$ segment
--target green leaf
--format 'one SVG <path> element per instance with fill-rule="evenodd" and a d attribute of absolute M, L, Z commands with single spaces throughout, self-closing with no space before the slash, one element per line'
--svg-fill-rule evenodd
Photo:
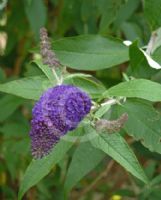
<path fill-rule="evenodd" d="M 68 30 L 70 30 L 72 26 L 73 27 L 77 29 L 77 25 L 78 27 L 80 24 L 80 19 L 82 0 L 76 0 L 78 1 L 72 0 L 63 0 L 63 4 L 61 6 L 61 10 L 60 10 L 58 19 L 57 23 L 57 27 L 59 35 L 65 35 Z M 60 2 L 61 1 L 57 0 L 58 2 L 57 4 L 61 3 Z"/>
<path fill-rule="evenodd" d="M 125 4 L 121 6 L 120 10 L 118 12 L 116 20 L 114 22 L 114 27 L 115 25 L 118 29 L 118 26 L 122 25 L 121 24 L 129 19 L 138 7 L 140 4 L 140 0 L 127 0 Z"/>
<path fill-rule="evenodd" d="M 84 143 L 81 143 L 76 150 L 73 156 L 68 170 L 66 179 L 65 184 L 65 191 L 68 193 L 73 187 L 75 185 L 86 175 L 99 164 L 101 160 L 105 157 L 105 154 L 101 151 L 95 148 L 88 142 Z"/>
<path fill-rule="evenodd" d="M 102 33 L 106 33 L 110 24 L 114 21 L 123 2 L 121 1 L 123 0 L 109 0 L 107 4 L 107 0 L 103 1 L 104 2 L 100 4 L 101 6 L 101 11 L 102 15 L 100 23 L 99 32 Z"/>
<path fill-rule="evenodd" d="M 107 104 L 102 106 L 96 111 L 95 116 L 97 118 L 101 118 L 111 107 L 111 105 L 109 104 Z"/>
<path fill-rule="evenodd" d="M 30 141 L 28 136 L 29 130 L 29 125 L 22 122 L 19 123 L 15 122 L 8 122 L 10 123 L 5 123 L 0 130 L 3 135 L 3 139 L 4 139 L 3 143 L 1 145 L 3 150 L 3 154 L 5 158 L 6 162 L 6 165 L 10 173 L 12 178 L 15 179 L 18 175 L 18 171 L 23 169 L 24 167 L 24 163 L 19 161 L 21 160 L 19 159 L 27 159 L 27 158 L 29 151 L 30 145 Z"/>
<path fill-rule="evenodd" d="M 52 151 L 49 155 L 44 157 L 44 158 L 36 160 L 33 160 L 28 167 L 26 171 L 23 179 L 21 184 L 18 196 L 18 200 L 21 200 L 23 196 L 27 190 L 38 183 L 41 179 L 47 175 L 54 166 L 56 164 L 64 157 L 67 151 L 71 148 L 72 144 L 76 141 L 77 137 L 73 137 L 73 141 L 71 142 L 69 142 L 67 137 L 70 136 L 78 135 L 79 134 L 76 130 L 63 137 L 58 144 L 54 147 Z"/>
<path fill-rule="evenodd" d="M 4 113 L 0 115 L 0 122 L 4 121 L 5 120 L 24 102 L 24 99 L 19 98 L 14 96 L 7 95 L 5 96 L 4 97 L 0 99 L 0 107 L 1 113 Z"/>
<path fill-rule="evenodd" d="M 161 86 L 160 84 L 149 80 L 143 79 L 137 79 L 126 82 L 123 82 L 117 85 L 112 87 L 106 91 L 103 95 L 105 97 L 113 96 L 120 97 L 135 97 L 144 99 L 155 102 L 160 101 L 161 101 Z"/>
<path fill-rule="evenodd" d="M 22 97 L 26 99 L 38 100 L 44 91 L 48 89 L 49 87 L 53 87 L 56 85 L 52 83 L 45 77 L 43 76 L 33 76 L 31 77 L 23 78 L 21 79 L 8 82 L 9 83 L 0 84 L 0 91 Z M 90 76 L 89 75 L 79 74 L 74 74 L 66 77 L 65 76 L 64 83 L 67 84 L 71 84 L 81 88 L 82 89 L 88 93 L 92 98 L 96 98 L 101 96 L 100 95 L 104 92 L 105 92 L 105 88 L 101 83 Z M 51 77 L 50 77 L 51 79 L 53 78 Z"/>
<path fill-rule="evenodd" d="M 39 76 L 43 76 L 44 74 L 44 73 L 35 63 L 31 62 L 29 62 L 25 67 L 25 72 L 23 74 L 24 77 Z"/>
<path fill-rule="evenodd" d="M 54 85 L 54 80 L 51 74 L 50 80 L 50 82 L 46 77 L 42 76 L 34 76 L 8 82 L 9 83 L 0 84 L 0 91 L 22 97 L 27 99 L 38 100 L 44 91 L 48 89 L 50 87 L 54 87 L 56 83 Z M 79 74 L 71 74 L 73 75 L 66 76 L 64 80 L 65 85 L 66 84 L 71 84 L 81 88 L 82 89 L 88 93 L 93 98 L 101 97 L 100 96 L 104 91 L 105 93 L 105 87 L 97 80 L 96 80 L 89 75 Z M 49 71 L 45 71 L 45 73 L 50 73 Z M 48 74 L 48 79 L 50 75 L 50 74 Z"/>
<path fill-rule="evenodd" d="M 91 24 L 87 22 L 94 22 L 95 24 L 95 20 L 96 16 L 98 16 L 99 13 L 98 6 L 102 4 L 96 0 L 93 1 L 89 0 L 82 0 L 81 3 L 81 18 L 85 25 L 86 23 L 87 25 L 87 30 L 88 28 L 87 32 L 91 32 L 90 25 Z M 95 26 L 94 23 L 93 26 Z"/>
<path fill-rule="evenodd" d="M 161 7 L 161 0 L 145 0 L 144 3 L 144 12 L 145 16 L 147 19 L 152 29 L 154 30 L 161 26 L 161 11 L 160 13 Z"/>
<path fill-rule="evenodd" d="M 72 84 L 76 86 L 81 88 L 83 90 L 90 94 L 92 98 L 96 98 L 101 96 L 100 95 L 104 92 L 105 92 L 105 88 L 98 80 L 94 79 L 95 78 L 89 75 L 81 74 L 72 74 L 65 77 L 64 83 L 67 84 Z"/>
<path fill-rule="evenodd" d="M 161 45 L 160 43 L 160 47 L 157 48 L 154 52 L 152 56 L 152 58 L 156 61 L 161 65 L 161 55 L 160 57 L 161 51 Z M 159 40 L 161 43 L 161 32 L 160 35 L 160 40 Z M 157 43 L 158 43 L 158 42 L 157 41 Z"/>
<path fill-rule="evenodd" d="M 47 16 L 46 10 L 47 11 L 43 0 L 38 0 L 40 1 L 34 0 L 30 1 L 30 2 L 29 4 L 28 0 L 24 0 L 25 7 L 25 11 L 29 22 L 31 27 L 37 38 L 39 38 L 39 34 L 40 28 L 41 28 L 45 25 Z"/>
<path fill-rule="evenodd" d="M 95 134 L 95 138 L 90 141 L 94 147 L 95 147 L 102 150 L 104 152 L 110 156 L 117 162 L 121 165 L 128 171 L 133 175 L 145 183 L 148 183 L 148 179 L 145 174 L 135 155 L 128 145 L 126 141 L 124 139 L 119 133 L 111 134 L 97 134 L 93 128 L 93 134 Z"/>
<path fill-rule="evenodd" d="M 142 33 L 138 24 L 130 21 L 126 21 L 122 23 L 120 27 L 121 32 L 123 33 L 126 39 L 126 40 L 135 41 L 137 39 L 139 43 L 139 45 L 142 45 L 143 41 L 142 43 Z"/>
<path fill-rule="evenodd" d="M 56 81 L 54 77 L 53 73 L 51 69 L 48 65 L 44 65 L 40 60 L 35 60 L 37 61 L 33 61 L 42 71 L 44 73 L 51 83 L 55 85 L 56 83 Z"/>
<path fill-rule="evenodd" d="M 58 40 L 53 43 L 53 47 L 58 57 L 62 64 L 78 70 L 98 70 L 108 68 L 113 66 L 118 65 L 126 61 L 128 61 L 128 48 L 124 45 L 118 40 L 97 35 L 83 35 L 81 36 L 72 37 L 59 40 Z"/>
<path fill-rule="evenodd" d="M 148 63 L 147 59 L 142 51 L 138 48 L 138 44 L 137 44 L 138 43 L 137 41 L 135 42 L 131 45 L 130 45 L 129 49 L 130 65 L 130 71 L 132 72 L 129 74 L 137 78 L 147 78 L 147 79 L 151 78 L 151 77 L 155 72 L 156 74 L 156 70 L 151 68 Z"/>
<path fill-rule="evenodd" d="M 0 84 L 0 91 L 3 92 L 11 94 L 22 97 L 28 99 L 38 100 L 44 91 L 48 88 L 52 86 L 49 81 L 45 77 L 41 76 L 37 76 L 33 77 L 25 78 L 8 82 L 9 83 Z"/>
<path fill-rule="evenodd" d="M 160 127 L 161 122 L 161 118 L 159 113 L 155 110 L 151 104 L 145 101 L 141 100 L 128 100 L 125 104 L 118 106 L 117 111 L 118 109 L 118 115 L 120 116 L 121 114 L 126 112 L 128 115 L 128 120 L 125 125 L 125 129 L 128 134 L 132 136 L 137 140 L 140 140 L 144 146 L 148 148 L 150 151 L 154 151 L 160 153 L 161 155 L 161 125 Z"/>
<path fill-rule="evenodd" d="M 150 184 L 152 186 L 153 186 L 157 185 L 161 183 L 161 174 L 157 175 L 157 176 L 153 178 Z"/>

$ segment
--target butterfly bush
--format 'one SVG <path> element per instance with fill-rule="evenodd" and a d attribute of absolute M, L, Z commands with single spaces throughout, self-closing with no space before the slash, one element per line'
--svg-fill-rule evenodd
<path fill-rule="evenodd" d="M 54 75 L 59 85 L 49 89 L 41 96 L 39 100 L 35 105 L 32 111 L 31 129 L 30 134 L 31 140 L 32 154 L 35 159 L 40 158 L 50 153 L 53 147 L 60 139 L 63 136 L 69 131 L 75 129 L 84 117 L 90 112 L 91 106 L 91 100 L 89 96 L 85 92 L 74 86 L 70 85 L 64 85 L 60 84 L 62 79 L 57 76 L 56 70 L 58 67 L 62 67 L 60 61 L 56 57 L 55 53 L 51 48 L 51 43 L 46 29 L 41 27 L 40 34 L 40 55 L 41 53 L 43 63 L 47 65 L 51 68 Z M 95 126 L 99 133 L 105 130 L 109 132 L 114 132 L 120 130 L 124 123 L 127 119 L 127 115 L 123 115 L 122 117 L 117 120 L 112 121 L 104 120 L 99 120 L 95 122 Z"/>
<path fill-rule="evenodd" d="M 91 106 L 91 101 L 89 96 L 78 88 L 74 86 L 70 85 L 59 85 L 49 89 L 41 96 L 39 100 L 35 105 L 32 111 L 32 115 L 33 117 L 31 123 L 31 129 L 30 133 L 32 149 L 32 154 L 34 158 L 40 158 L 46 155 L 50 152 L 52 148 L 60 139 L 64 135 L 69 131 L 75 129 L 83 118 L 90 112 Z"/>

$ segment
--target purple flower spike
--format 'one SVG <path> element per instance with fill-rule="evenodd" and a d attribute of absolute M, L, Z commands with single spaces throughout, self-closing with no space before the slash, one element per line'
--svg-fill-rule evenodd
<path fill-rule="evenodd" d="M 60 85 L 49 89 L 41 96 L 39 100 L 35 105 L 32 111 L 33 117 L 31 124 L 31 128 L 30 135 L 32 142 L 32 154 L 34 158 L 41 158 L 49 153 L 55 144 L 59 141 L 61 136 L 65 135 L 67 132 L 76 128 L 81 120 L 90 112 L 91 106 L 91 101 L 88 95 L 75 86 L 69 85 Z"/>

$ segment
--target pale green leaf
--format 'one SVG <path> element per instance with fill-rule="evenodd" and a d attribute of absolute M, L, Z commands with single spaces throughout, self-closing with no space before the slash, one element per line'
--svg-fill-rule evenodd
<path fill-rule="evenodd" d="M 0 84 L 0 91 L 3 92 L 11 94 L 22 97 L 27 99 L 38 100 L 44 91 L 48 88 L 52 86 L 48 79 L 42 76 L 36 76 L 34 77 L 23 78 L 21 79 L 12 81 L 2 84 Z"/>
<path fill-rule="evenodd" d="M 12 81 L 2 84 L 0 84 L 0 91 L 22 97 L 28 99 L 38 100 L 44 91 L 51 87 L 54 87 L 56 83 L 55 84 L 50 82 L 46 77 L 42 76 L 31 76 L 33 77 L 29 77 L 16 80 Z M 104 91 L 105 93 L 105 87 L 99 82 L 88 75 L 84 75 L 80 74 L 78 75 L 74 74 L 76 75 L 70 75 L 64 78 L 64 84 L 71 84 L 81 88 L 81 89 L 85 91 L 93 98 L 101 97 L 100 96 Z M 50 76 L 49 73 L 48 76 Z M 53 78 L 51 77 L 50 77 L 51 79 Z"/>
<path fill-rule="evenodd" d="M 56 83 L 56 81 L 51 68 L 47 65 L 45 65 L 39 60 L 34 61 L 34 63 L 39 67 L 49 80 L 51 83 L 51 84 L 55 85 Z"/>
<path fill-rule="evenodd" d="M 161 101 L 161 86 L 160 84 L 149 80 L 143 79 L 136 79 L 127 82 L 123 82 L 117 85 L 112 87 L 106 91 L 103 95 L 105 97 L 113 96 L 120 97 L 118 96 L 125 97 L 135 97 L 139 98 L 144 99 L 155 102 L 160 101 Z"/>
<path fill-rule="evenodd" d="M 95 116 L 97 118 L 101 118 L 111 107 L 111 105 L 110 104 L 106 104 L 102 106 L 96 111 Z"/>

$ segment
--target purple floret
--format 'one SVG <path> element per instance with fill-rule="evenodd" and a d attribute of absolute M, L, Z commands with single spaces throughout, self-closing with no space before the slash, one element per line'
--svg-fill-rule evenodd
<path fill-rule="evenodd" d="M 35 105 L 32 111 L 33 118 L 31 122 L 31 128 L 30 135 L 32 142 L 32 154 L 34 158 L 40 158 L 48 154 L 56 143 L 61 139 L 59 138 L 67 133 L 67 132 L 76 128 L 81 120 L 90 112 L 91 106 L 91 101 L 88 95 L 75 86 L 69 85 L 60 85 L 49 89 L 41 96 L 39 100 Z"/>

